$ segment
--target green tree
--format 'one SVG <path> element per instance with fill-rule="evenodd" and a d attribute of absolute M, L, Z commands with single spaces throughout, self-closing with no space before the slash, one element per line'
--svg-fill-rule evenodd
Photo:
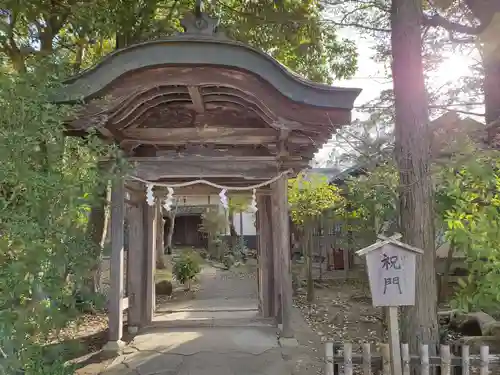
<path fill-rule="evenodd" d="M 465 159 L 463 155 L 455 156 L 448 165 L 441 167 L 435 178 L 437 189 L 436 193 L 439 218 L 442 221 L 446 238 L 453 246 L 450 250 L 449 258 L 453 256 L 452 251 L 459 251 L 465 255 L 469 276 L 461 280 L 459 291 L 453 301 L 455 306 L 467 311 L 474 310 L 482 310 L 496 313 L 500 304 L 500 298 L 498 292 L 500 285 L 500 279 L 498 272 L 500 257 L 499 249 L 500 241 L 500 196 L 498 188 L 500 184 L 500 155 L 498 151 L 482 150 L 476 150 L 467 154 Z"/>
<path fill-rule="evenodd" d="M 90 208 L 98 196 L 93 195 L 94 186 L 104 183 L 103 176 L 98 170 L 96 161 L 104 155 L 112 153 L 109 146 L 103 146 L 97 138 L 91 135 L 84 139 L 64 137 L 63 120 L 72 113 L 72 107 L 51 105 L 47 99 L 57 86 L 52 80 L 53 74 L 39 67 L 21 76 L 6 75 L 0 76 L 0 105 L 2 109 L 0 120 L 0 156 L 2 160 L 0 168 L 0 230 L 2 234 L 0 245 L 0 323 L 1 340 L 0 346 L 7 355 L 2 364 L 8 374 L 23 368 L 26 374 L 71 373 L 69 368 L 63 371 L 59 353 L 51 353 L 49 348 L 43 348 L 49 335 L 55 333 L 76 317 L 84 278 L 88 269 L 94 266 L 94 245 L 85 233 Z"/>
<path fill-rule="evenodd" d="M 486 124 L 495 125 L 498 129 L 500 122 L 500 90 L 495 83 L 499 80 L 500 62 L 500 44 L 497 37 L 500 26 L 500 2 L 493 0 L 469 0 L 462 2 L 450 0 L 439 0 L 432 15 L 424 19 L 427 26 L 442 28 L 447 31 L 453 41 L 477 46 L 480 53 L 483 77 L 481 84 L 484 97 Z M 457 14 L 464 15 L 465 22 L 455 22 Z M 446 17 L 450 14 L 456 17 Z M 490 142 L 494 141 L 490 135 Z"/>
<path fill-rule="evenodd" d="M 399 182 L 396 168 L 394 162 L 390 161 L 386 161 L 379 165 L 366 170 L 365 174 L 358 177 L 348 179 L 346 185 L 346 198 L 351 207 L 351 222 L 353 227 L 354 237 L 354 246 L 359 249 L 369 245 L 377 240 L 376 236 L 390 229 L 396 230 L 398 226 L 397 220 L 398 214 L 397 202 L 398 198 L 398 186 Z"/>
<path fill-rule="evenodd" d="M 234 195 L 228 197 L 228 221 L 230 233 L 230 244 L 233 251 L 238 247 L 238 234 L 234 224 L 235 214 L 241 213 L 246 211 L 249 206 L 250 202 L 250 198 L 248 196 Z M 243 241 L 243 233 L 240 233 L 241 241 Z"/>
<path fill-rule="evenodd" d="M 106 0 L 102 2 L 90 3 L 77 0 L 67 0 L 47 5 L 43 1 L 33 0 L 22 2 L 8 0 L 3 7 L 6 11 L 0 15 L 0 51 L 17 71 L 25 71 L 30 60 L 52 54 L 72 60 L 74 72 L 88 66 L 114 48 L 122 48 L 142 41 L 170 36 L 181 30 L 180 18 L 194 8 L 194 2 L 171 0 Z M 333 25 L 323 22 L 321 10 L 315 1 L 309 0 L 305 2 L 296 0 L 279 3 L 264 1 L 250 2 L 239 0 L 225 2 L 215 2 L 207 6 L 206 12 L 221 17 L 221 24 L 229 36 L 268 53 L 293 70 L 302 75 L 319 82 L 331 82 L 333 78 L 349 77 L 355 72 L 357 55 L 353 43 L 337 38 Z"/>
<path fill-rule="evenodd" d="M 181 30 L 180 19 L 194 8 L 194 1 L 162 0 L 106 0 L 94 3 L 77 0 L 66 0 L 48 4 L 39 0 L 18 1 L 8 0 L 2 6 L 3 11 L 0 15 L 0 58 L 4 69 L 11 68 L 17 72 L 26 72 L 34 62 L 51 55 L 67 73 L 74 73 L 89 67 L 115 48 L 122 48 L 134 43 L 171 36 Z M 265 1 L 252 2 L 233 0 L 228 2 L 216 2 L 208 6 L 207 13 L 220 16 L 222 25 L 229 36 L 268 53 L 282 63 L 308 78 L 322 82 L 330 82 L 334 78 L 349 77 L 356 69 L 356 52 L 352 42 L 337 39 L 333 26 L 323 22 L 321 12 L 314 0 L 304 1 L 295 0 L 277 4 Z M 107 210 L 105 205 L 106 189 L 98 186 L 96 193 L 103 198 L 92 209 L 87 230 L 89 235 L 97 245 L 102 247 Z M 92 289 L 96 290 L 94 274 L 87 282 Z"/>
<path fill-rule="evenodd" d="M 211 256 L 221 262 L 226 253 L 226 248 L 220 236 L 227 231 L 228 224 L 228 219 L 225 212 L 221 211 L 217 208 L 211 208 L 202 214 L 202 222 L 199 228 L 199 231 L 207 236 L 208 244 L 208 250 Z"/>
<path fill-rule="evenodd" d="M 499 279 L 496 272 L 498 265 L 498 228 L 500 224 L 498 187 L 500 183 L 499 174 L 499 166 L 500 155 L 498 151 L 482 148 L 465 134 L 463 137 L 456 137 L 456 142 L 447 145 L 440 157 L 435 158 L 431 169 L 433 184 L 436 190 L 434 200 L 436 209 L 434 219 L 436 227 L 444 236 L 450 247 L 442 284 L 441 295 L 446 295 L 447 276 L 455 253 L 464 254 L 467 268 L 471 274 L 460 281 L 459 289 L 452 299 L 453 306 L 467 311 L 474 310 L 495 312 L 500 304 L 500 299 L 495 291 L 499 289 Z M 361 248 L 375 241 L 374 234 L 380 232 L 381 224 L 391 222 L 397 217 L 398 183 L 398 174 L 393 162 L 387 162 L 367 171 L 365 175 L 347 180 L 347 202 L 352 208 L 352 219 L 356 248 Z"/>
<path fill-rule="evenodd" d="M 311 237 L 319 218 L 324 214 L 326 210 L 335 209 L 338 215 L 342 215 L 344 211 L 343 208 L 344 199 L 340 194 L 339 188 L 334 185 L 330 185 L 326 177 L 316 174 L 307 174 L 301 173 L 296 178 L 289 180 L 288 186 L 288 199 L 290 206 L 290 214 L 293 221 L 297 226 L 301 232 L 303 253 L 306 253 L 307 269 L 307 301 L 312 302 L 314 298 L 314 288 L 312 267 L 313 259 L 313 251 Z"/>

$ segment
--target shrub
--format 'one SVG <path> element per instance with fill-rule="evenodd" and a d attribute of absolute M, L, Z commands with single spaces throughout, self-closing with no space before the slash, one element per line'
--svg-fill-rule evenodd
<path fill-rule="evenodd" d="M 231 267 L 235 262 L 234 256 L 232 254 L 228 253 L 223 257 L 223 261 L 222 262 L 225 268 L 225 269 L 229 270 Z"/>
<path fill-rule="evenodd" d="M 102 156 L 112 156 L 112 148 L 92 135 L 82 138 L 64 137 L 64 121 L 73 114 L 73 108 L 49 103 L 51 96 L 58 87 L 51 73 L 35 67 L 31 72 L 19 76 L 0 74 L 0 128 L 2 132 L 0 139 L 0 254 L 0 347 L 5 354 L 0 365 L 1 373 L 14 374 L 20 371 L 26 375 L 74 373 L 44 353 L 45 345 L 82 312 L 96 305 L 84 291 L 89 272 L 95 265 L 95 244 L 91 241 L 87 232 L 88 212 L 99 198 L 93 193 L 97 186 L 107 186 L 108 177 L 100 173 L 98 161 Z M 60 353 L 56 358 L 62 360 L 64 356 Z"/>
<path fill-rule="evenodd" d="M 199 257 L 197 254 L 193 254 L 184 254 L 174 261 L 173 274 L 178 281 L 186 285 L 188 290 L 190 289 L 190 281 L 195 278 L 197 274 L 201 271 Z"/>
<path fill-rule="evenodd" d="M 155 288 L 156 295 L 169 296 L 171 296 L 173 291 L 173 287 L 171 282 L 167 280 L 163 280 L 156 283 Z"/>

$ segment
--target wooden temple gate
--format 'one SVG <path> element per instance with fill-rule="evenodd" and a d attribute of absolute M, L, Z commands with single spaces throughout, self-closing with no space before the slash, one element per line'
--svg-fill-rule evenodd
<path fill-rule="evenodd" d="M 113 182 L 111 203 L 111 292 L 109 308 L 109 347 L 119 349 L 121 342 L 124 310 L 128 315 L 128 324 L 132 332 L 151 323 L 154 315 L 155 303 L 154 289 L 155 249 L 163 237 L 159 224 L 160 201 L 167 193 L 160 184 L 173 184 L 202 179 L 226 186 L 248 186 L 275 179 L 273 183 L 257 190 L 258 209 L 259 303 L 263 317 L 274 317 L 282 326 L 282 337 L 291 337 L 290 316 L 292 305 L 287 179 L 306 167 L 319 147 L 327 141 L 339 126 L 349 123 L 353 103 L 360 89 L 338 88 L 309 82 L 293 74 L 269 56 L 248 46 L 228 39 L 217 30 L 217 21 L 202 12 L 198 19 L 189 13 L 183 21 L 184 33 L 170 38 L 131 46 L 115 52 L 91 69 L 67 81 L 56 102 L 71 103 L 83 99 L 85 104 L 77 118 L 68 124 L 69 133 L 84 134 L 95 128 L 104 138 L 118 144 L 133 167 L 128 176 Z M 123 296 L 125 201 L 132 206 L 128 209 L 129 238 L 127 297 Z M 217 194 L 221 191 L 205 185 L 195 185 L 175 189 L 175 194 L 183 196 Z M 156 201 L 152 206 L 146 202 L 146 185 L 155 184 Z"/>

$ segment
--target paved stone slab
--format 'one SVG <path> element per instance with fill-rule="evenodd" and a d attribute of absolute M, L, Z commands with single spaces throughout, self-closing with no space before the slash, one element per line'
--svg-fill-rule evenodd
<path fill-rule="evenodd" d="M 210 374 L 233 375 L 290 375 L 290 374 L 278 351 L 272 351 L 258 356 L 240 353 L 222 354 L 207 352 L 194 355 L 179 368 L 179 375 L 206 375 Z"/>
<path fill-rule="evenodd" d="M 279 339 L 279 343 L 281 347 L 298 347 L 299 345 L 299 344 L 296 338 L 290 338 L 280 337 Z"/>
<path fill-rule="evenodd" d="M 241 319 L 255 319 L 259 318 L 258 311 L 254 310 L 248 311 L 192 311 L 176 312 L 168 314 L 160 314 L 155 317 L 155 322 L 174 322 L 196 320 L 211 320 L 213 321 L 218 320 Z"/>
<path fill-rule="evenodd" d="M 162 330 L 140 334 L 129 345 L 136 351 L 130 351 L 115 361 L 116 365 L 102 375 L 113 375 L 118 373 L 144 375 L 212 375 L 290 375 L 282 357 L 280 348 L 277 341 L 275 329 L 254 327 L 249 328 L 239 327 L 230 328 L 200 328 L 189 330 L 182 329 Z"/>
<path fill-rule="evenodd" d="M 197 299 L 186 301 L 174 301 L 168 302 L 161 306 L 158 306 L 157 313 L 170 312 L 178 312 L 215 311 L 258 311 L 258 300 L 254 298 L 231 298 L 227 297 L 223 298 L 218 297 L 216 298 L 200 299 L 198 296 Z"/>
<path fill-rule="evenodd" d="M 278 344 L 276 327 L 258 317 L 255 272 L 247 275 L 204 266 L 200 279 L 201 287 L 194 300 L 167 303 L 160 307 L 159 312 L 152 326 L 140 332 L 118 358 L 100 375 L 256 375 L 290 375 L 293 369 L 283 358 L 283 349 Z M 176 324 L 187 325 L 180 327 Z"/>
<path fill-rule="evenodd" d="M 225 327 L 221 328 L 195 328 L 187 330 L 183 329 L 159 330 L 156 332 L 150 332 L 139 335 L 129 344 L 140 351 L 154 351 L 173 354 L 190 355 L 201 352 L 208 351 L 219 353 L 224 353 L 236 351 L 258 355 L 270 349 L 279 347 L 276 336 L 275 330 L 271 327 L 232 327 L 228 328 Z"/>
<path fill-rule="evenodd" d="M 134 375 L 135 371 L 131 369 L 129 369 L 126 365 L 122 364 L 116 364 L 111 366 L 99 375 Z"/>
<path fill-rule="evenodd" d="M 146 360 L 142 361 L 138 366 L 134 366 L 137 364 L 133 361 L 127 363 L 127 365 L 136 370 L 141 375 L 152 375 L 165 372 L 170 372 L 174 373 L 178 372 L 180 367 L 184 361 L 184 357 L 180 355 L 176 355 L 159 353 L 158 354 L 150 357 Z"/>
<path fill-rule="evenodd" d="M 282 357 L 282 353 L 277 341 L 275 329 L 267 328 L 243 328 L 233 327 L 231 328 L 201 328 L 190 330 L 175 329 L 168 331 L 162 330 L 141 334 L 132 341 L 128 353 L 116 359 L 103 375 L 133 374 L 138 375 L 265 375 L 291 375 Z"/>
<path fill-rule="evenodd" d="M 282 359 L 280 349 L 271 349 L 256 357 L 251 355 L 239 353 L 234 353 L 226 357 L 226 359 L 233 374 L 244 375 L 252 375 L 256 374 L 269 375 L 289 375 L 288 367 Z"/>

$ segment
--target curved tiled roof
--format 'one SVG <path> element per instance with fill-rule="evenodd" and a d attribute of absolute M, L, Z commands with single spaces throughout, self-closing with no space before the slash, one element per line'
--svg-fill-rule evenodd
<path fill-rule="evenodd" d="M 285 96 L 294 101 L 313 106 L 331 108 L 352 109 L 354 101 L 359 94 L 361 90 L 356 88 L 344 88 L 315 83 L 298 76 L 270 56 L 249 46 L 235 41 L 218 39 L 196 35 L 180 35 L 169 38 L 137 44 L 111 53 L 95 66 L 66 81 L 64 89 L 54 101 L 59 102 L 72 102 L 97 96 L 103 89 L 121 76 L 129 72 L 161 66 L 217 66 L 250 72 L 273 86 Z"/>

